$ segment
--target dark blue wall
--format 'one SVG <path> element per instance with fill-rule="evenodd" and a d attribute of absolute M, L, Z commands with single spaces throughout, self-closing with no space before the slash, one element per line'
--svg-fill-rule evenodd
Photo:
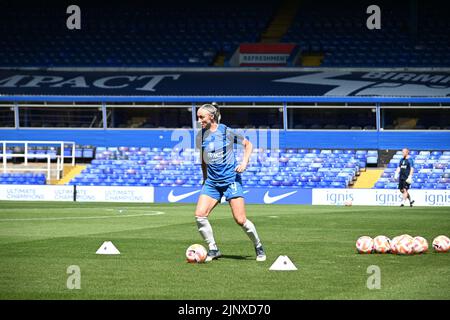
<path fill-rule="evenodd" d="M 444 131 L 440 132 L 438 131 L 430 132 L 432 131 L 408 132 L 398 132 L 387 131 L 379 133 L 379 149 L 399 149 L 402 147 L 408 147 L 412 149 L 433 150 L 450 150 L 450 131 Z"/>
<path fill-rule="evenodd" d="M 284 142 L 286 147 L 323 148 L 380 149 L 400 149 L 407 147 L 411 149 L 434 150 L 450 150 L 450 131 L 399 131 L 395 132 L 391 131 L 314 131 L 302 131 L 292 132 L 286 132 Z"/>
<path fill-rule="evenodd" d="M 284 135 L 284 147 L 321 148 L 333 148 L 340 149 L 344 148 L 355 149 L 378 149 L 378 133 L 375 131 L 366 131 L 368 132 L 361 131 L 357 132 L 351 131 L 294 131 L 287 131 Z"/>
<path fill-rule="evenodd" d="M 78 144 L 84 145 L 105 146 L 142 146 L 169 147 L 177 145 L 178 141 L 171 141 L 173 130 L 108 130 L 98 129 L 76 130 L 52 129 L 14 129 L 10 130 L 0 130 L 0 140 L 44 140 L 73 141 Z"/>
<path fill-rule="evenodd" d="M 450 150 L 450 131 L 401 131 L 395 132 L 389 131 L 281 131 L 277 131 L 279 138 L 279 147 L 290 148 L 330 148 L 371 149 L 400 149 L 407 146 L 412 149 L 435 150 Z M 54 140 L 73 141 L 79 144 L 101 146 L 140 146 L 173 147 L 181 142 L 181 135 L 185 141 L 193 145 L 193 130 L 176 131 L 172 130 L 105 130 L 101 129 L 75 130 L 45 129 L 0 129 L 0 140 Z M 265 140 L 269 148 L 271 139 L 270 134 L 257 133 L 258 139 Z M 261 141 L 258 140 L 258 147 L 261 147 Z"/>

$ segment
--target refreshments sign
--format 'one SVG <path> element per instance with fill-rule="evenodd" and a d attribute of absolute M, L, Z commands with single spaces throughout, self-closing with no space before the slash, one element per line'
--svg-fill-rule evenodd
<path fill-rule="evenodd" d="M 254 43 L 252 44 L 241 44 L 239 50 L 239 66 L 252 66 L 250 67 L 261 66 L 267 67 L 274 66 L 285 66 L 287 63 L 289 57 L 297 45 L 293 44 L 285 43 Z"/>

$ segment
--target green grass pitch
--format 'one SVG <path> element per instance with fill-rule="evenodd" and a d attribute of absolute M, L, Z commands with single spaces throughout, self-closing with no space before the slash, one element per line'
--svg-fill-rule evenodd
<path fill-rule="evenodd" d="M 434 236 L 450 233 L 449 208 L 401 207 L 368 207 L 272 205 L 247 205 L 247 215 L 255 224 L 265 247 L 268 258 L 266 262 L 256 262 L 253 246 L 243 231 L 233 220 L 228 205 L 217 206 L 210 218 L 215 234 L 215 238 L 225 257 L 207 264 L 190 264 L 185 261 L 185 250 L 190 244 L 202 242 L 193 217 L 194 204 L 151 204 L 0 202 L 0 299 L 270 299 L 450 299 L 450 253 L 434 253 L 430 246 Z M 362 235 L 376 236 L 381 234 L 391 237 L 405 233 L 424 236 L 430 244 L 429 252 L 421 255 L 403 256 L 384 254 L 359 255 L 355 250 L 356 239 Z M 297 267 L 298 271 L 269 271 L 269 267 L 279 255 L 288 255 Z M 67 289 L 67 268 L 72 265 L 79 266 L 81 274 L 81 289 Z M 366 280 L 373 275 L 367 271 L 370 265 L 379 266 L 381 274 L 381 289 L 368 289 Z M 112 241 L 122 253 L 116 256 L 96 255 L 96 251 L 104 241 Z"/>

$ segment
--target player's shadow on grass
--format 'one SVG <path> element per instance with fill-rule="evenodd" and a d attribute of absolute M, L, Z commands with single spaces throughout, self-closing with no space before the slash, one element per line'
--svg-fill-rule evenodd
<path fill-rule="evenodd" d="M 248 256 L 232 255 L 222 255 L 221 258 L 226 259 L 244 260 L 247 260 L 252 259 L 252 256 Z"/>

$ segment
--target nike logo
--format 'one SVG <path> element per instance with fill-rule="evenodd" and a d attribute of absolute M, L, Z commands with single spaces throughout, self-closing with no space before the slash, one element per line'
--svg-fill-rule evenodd
<path fill-rule="evenodd" d="M 276 196 L 271 197 L 270 195 L 269 197 L 269 191 L 267 191 L 264 196 L 264 200 L 263 198 L 264 203 L 269 204 L 273 203 L 289 196 L 297 192 L 298 191 L 294 191 L 287 193 Z"/>
<path fill-rule="evenodd" d="M 174 195 L 173 192 L 173 190 L 171 190 L 168 196 L 168 201 L 171 202 L 177 202 L 186 198 L 192 195 L 200 192 L 201 190 L 194 191 L 187 193 L 178 195 Z"/>

